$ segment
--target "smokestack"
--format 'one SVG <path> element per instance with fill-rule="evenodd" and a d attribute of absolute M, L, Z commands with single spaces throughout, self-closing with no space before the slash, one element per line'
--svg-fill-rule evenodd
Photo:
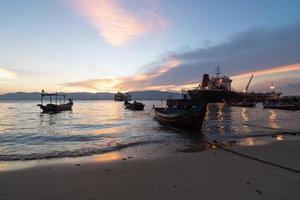
<path fill-rule="evenodd" d="M 209 82 L 209 75 L 208 74 L 204 74 L 203 77 L 202 83 L 202 87 L 207 87 Z"/>

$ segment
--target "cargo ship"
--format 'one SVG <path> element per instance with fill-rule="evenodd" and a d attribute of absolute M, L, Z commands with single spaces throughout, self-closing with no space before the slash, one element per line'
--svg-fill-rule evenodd
<path fill-rule="evenodd" d="M 204 100 L 211 103 L 234 102 L 240 102 L 244 101 L 249 102 L 260 102 L 272 99 L 276 99 L 280 97 L 281 93 L 275 92 L 275 87 L 272 82 L 269 92 L 263 93 L 248 92 L 248 89 L 253 77 L 253 74 L 251 77 L 243 92 L 239 92 L 233 91 L 231 85 L 233 80 L 226 76 L 220 76 L 221 73 L 219 68 L 217 66 L 216 75 L 210 78 L 208 74 L 203 75 L 202 83 L 198 87 L 188 90 L 183 94 L 184 98 L 189 98 L 197 100 Z"/>

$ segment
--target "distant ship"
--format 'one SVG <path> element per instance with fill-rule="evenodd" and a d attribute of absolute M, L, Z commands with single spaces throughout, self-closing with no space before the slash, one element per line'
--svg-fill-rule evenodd
<path fill-rule="evenodd" d="M 253 75 L 251 77 L 244 91 L 242 92 L 237 92 L 233 91 L 231 85 L 233 80 L 226 76 L 220 76 L 221 72 L 219 67 L 217 67 L 216 72 L 216 76 L 210 78 L 208 74 L 203 74 L 202 84 L 195 88 L 189 90 L 184 94 L 184 98 L 188 98 L 200 100 L 205 100 L 210 103 L 233 102 L 239 102 L 243 101 L 252 102 L 259 102 L 271 99 L 279 98 L 282 93 L 276 93 L 274 85 L 272 84 L 270 92 L 264 93 L 248 93 L 248 89 L 252 79 Z"/>
<path fill-rule="evenodd" d="M 131 101 L 132 99 L 131 95 L 129 93 L 125 93 L 117 92 L 115 95 L 114 100 L 117 101 Z"/>

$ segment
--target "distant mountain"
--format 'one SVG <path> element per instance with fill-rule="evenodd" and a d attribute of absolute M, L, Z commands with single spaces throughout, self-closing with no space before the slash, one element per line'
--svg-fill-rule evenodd
<path fill-rule="evenodd" d="M 133 100 L 156 100 L 172 98 L 178 98 L 182 97 L 180 93 L 172 92 L 156 91 L 153 90 L 149 91 L 134 91 L 129 93 L 132 95 Z M 81 92 L 77 93 L 62 93 L 67 95 L 67 98 L 71 98 L 75 100 L 113 100 L 114 98 L 114 93 L 96 93 Z M 17 92 L 15 93 L 9 93 L 0 95 L 0 100 L 40 100 L 40 93 L 36 92 L 29 93 L 21 92 Z"/>

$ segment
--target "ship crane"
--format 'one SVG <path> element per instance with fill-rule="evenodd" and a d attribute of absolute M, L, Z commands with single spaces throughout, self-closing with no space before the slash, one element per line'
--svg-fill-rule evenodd
<path fill-rule="evenodd" d="M 252 73 L 252 75 L 247 85 L 246 84 L 246 88 L 244 90 L 245 93 L 249 93 L 248 92 L 249 87 L 254 75 Z"/>

